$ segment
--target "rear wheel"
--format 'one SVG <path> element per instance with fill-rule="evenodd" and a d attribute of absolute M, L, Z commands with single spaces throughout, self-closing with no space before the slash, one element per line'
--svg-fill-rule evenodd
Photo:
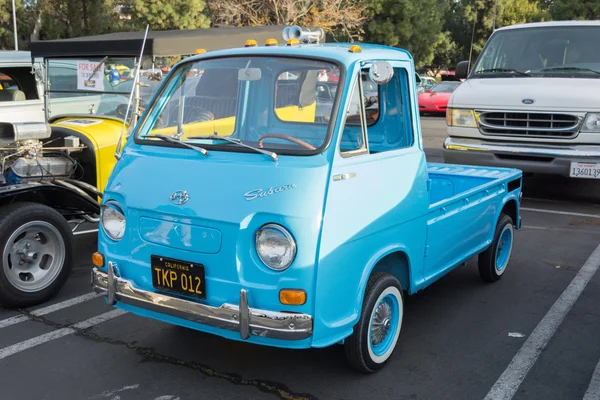
<path fill-rule="evenodd" d="M 0 304 L 11 307 L 25 307 L 34 305 L 44 302 L 56 294 L 62 287 L 68 278 L 71 270 L 73 257 L 72 238 L 72 232 L 67 222 L 59 212 L 47 206 L 36 203 L 15 203 L 0 209 L 0 249 L 2 250 L 0 272 Z"/>
<path fill-rule="evenodd" d="M 370 373 L 379 370 L 387 363 L 395 349 L 401 329 L 403 317 L 403 298 L 401 285 L 397 279 L 390 274 L 382 273 L 373 273 L 369 280 L 363 302 L 363 306 L 360 319 L 354 328 L 354 332 L 345 342 L 345 349 L 348 362 L 356 369 L 362 372 Z"/>
<path fill-rule="evenodd" d="M 508 265 L 511 256 L 514 239 L 514 224 L 511 217 L 505 214 L 501 214 L 497 223 L 493 242 L 487 250 L 479 255 L 478 260 L 479 268 L 479 272 L 482 279 L 487 282 L 494 282 L 499 280 L 503 275 Z"/>

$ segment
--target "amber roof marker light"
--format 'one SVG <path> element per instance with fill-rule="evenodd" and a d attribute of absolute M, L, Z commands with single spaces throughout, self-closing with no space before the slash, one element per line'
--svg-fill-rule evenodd
<path fill-rule="evenodd" d="M 257 41 L 252 39 L 250 39 L 245 42 L 245 47 L 256 47 L 257 45 Z"/>

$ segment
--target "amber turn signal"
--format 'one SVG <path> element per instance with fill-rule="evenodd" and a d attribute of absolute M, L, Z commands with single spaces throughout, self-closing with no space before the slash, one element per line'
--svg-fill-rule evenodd
<path fill-rule="evenodd" d="M 100 267 L 104 266 L 104 258 L 102 254 L 98 252 L 94 252 L 92 256 L 92 261 L 95 266 Z"/>
<path fill-rule="evenodd" d="M 281 303 L 287 305 L 303 305 L 306 301 L 306 293 L 304 290 L 292 289 L 284 289 L 280 291 L 279 298 Z"/>
<path fill-rule="evenodd" d="M 361 52 L 361 50 L 360 46 L 356 45 L 352 45 L 349 49 L 349 52 L 353 53 L 357 53 Z"/>

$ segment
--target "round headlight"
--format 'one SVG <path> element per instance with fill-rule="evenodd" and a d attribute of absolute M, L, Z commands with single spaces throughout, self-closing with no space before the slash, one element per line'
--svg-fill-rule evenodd
<path fill-rule="evenodd" d="M 262 262 L 268 267 L 274 270 L 279 271 L 284 270 L 290 266 L 294 259 L 296 254 L 296 244 L 292 236 L 286 229 L 279 225 L 273 224 L 267 224 L 257 231 L 256 236 L 256 246 L 257 252 Z"/>
<path fill-rule="evenodd" d="M 116 241 L 121 239 L 124 235 L 126 224 L 126 220 L 120 207 L 115 201 L 110 201 L 102 206 L 101 219 L 102 228 L 103 228 L 109 238 Z"/>
<path fill-rule="evenodd" d="M 585 131 L 594 132 L 600 132 L 600 113 L 592 113 L 587 115 L 587 117 L 584 124 L 584 129 Z"/>

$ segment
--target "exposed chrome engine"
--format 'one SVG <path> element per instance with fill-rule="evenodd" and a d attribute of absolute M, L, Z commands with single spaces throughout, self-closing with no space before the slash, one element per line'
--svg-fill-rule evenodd
<path fill-rule="evenodd" d="M 72 136 L 64 138 L 58 138 L 43 142 L 44 139 L 49 139 L 51 135 L 49 126 L 45 124 L 21 124 L 17 126 L 10 124 L 0 124 L 0 145 L 1 173 L 0 180 L 10 184 L 16 184 L 27 181 L 36 180 L 34 181 L 52 180 L 58 178 L 72 178 L 76 173 L 78 164 L 70 153 L 83 151 L 79 142 L 79 138 Z"/>

